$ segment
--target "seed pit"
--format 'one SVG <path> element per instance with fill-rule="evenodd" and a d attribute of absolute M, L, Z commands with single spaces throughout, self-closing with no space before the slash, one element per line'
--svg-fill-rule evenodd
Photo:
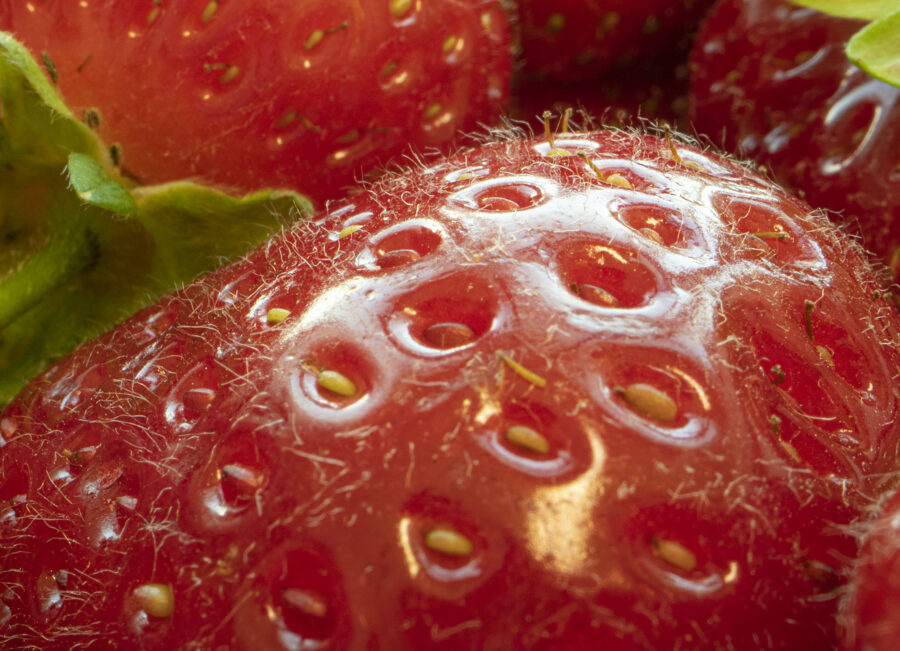
<path fill-rule="evenodd" d="M 502 411 L 486 423 L 475 440 L 504 466 L 536 478 L 559 480 L 586 470 L 591 465 L 593 453 L 580 421 L 576 418 L 559 415 L 556 410 L 536 401 L 513 401 L 504 405 Z"/>
<path fill-rule="evenodd" d="M 368 365 L 367 358 L 354 347 L 341 344 L 336 344 L 325 347 L 303 360 L 300 372 L 300 382 L 303 393 L 316 404 L 334 409 L 345 408 L 364 398 L 370 390 L 369 378 L 373 371 Z"/>
<path fill-rule="evenodd" d="M 217 527 L 236 526 L 239 520 L 238 516 L 244 513 L 255 513 L 261 508 L 263 496 L 270 482 L 270 469 L 273 461 L 271 454 L 263 448 L 257 434 L 242 431 L 231 434 L 215 451 L 211 460 L 193 481 L 192 494 L 197 496 L 202 509 L 203 519 Z"/>
<path fill-rule="evenodd" d="M 497 299 L 491 286 L 481 279 L 455 275 L 425 285 L 400 298 L 392 310 L 387 327 L 392 336 L 403 346 L 420 354 L 433 355 L 446 351 L 453 351 L 471 345 L 486 335 L 495 325 L 498 310 Z"/>
<path fill-rule="evenodd" d="M 634 204 L 622 204 L 614 209 L 615 215 L 621 222 L 633 229 L 648 239 L 664 246 L 680 248 L 696 244 L 699 238 L 691 225 L 687 224 L 683 215 L 680 211 L 661 205 L 648 203 Z"/>
<path fill-rule="evenodd" d="M 441 244 L 442 238 L 441 234 L 421 222 L 410 221 L 397 225 L 376 234 L 372 239 L 370 245 L 357 264 L 367 266 L 372 263 L 382 269 L 390 269 L 409 264 L 418 260 L 433 252 Z"/>
<path fill-rule="evenodd" d="M 178 382 L 170 393 L 164 409 L 164 416 L 167 422 L 178 430 L 185 430 L 191 428 L 209 409 L 216 398 L 220 382 L 219 375 L 212 360 L 204 360 L 185 373 L 182 379 Z"/>
<path fill-rule="evenodd" d="M 762 202 L 728 196 L 716 197 L 715 204 L 724 223 L 734 237 L 740 238 L 738 248 L 754 259 L 760 256 L 768 257 L 784 264 L 794 264 L 819 260 L 813 252 L 814 248 L 804 230 L 790 218 L 789 207 L 778 208 Z"/>
<path fill-rule="evenodd" d="M 562 243 L 557 259 L 558 273 L 571 292 L 586 302 L 604 308 L 634 308 L 643 306 L 650 302 L 657 290 L 657 277 L 637 254 L 613 244 L 579 240 Z"/>
<path fill-rule="evenodd" d="M 502 213 L 530 209 L 542 204 L 548 199 L 548 192 L 535 177 L 510 177 L 501 179 L 496 179 L 479 182 L 452 195 L 448 200 L 450 204 L 456 207 L 481 212 L 491 212 Z"/>
<path fill-rule="evenodd" d="M 349 627 L 346 600 L 340 588 L 346 583 L 329 556 L 311 543 L 296 547 L 296 542 L 289 547 L 281 546 L 270 552 L 250 572 L 253 593 L 260 596 L 256 599 L 236 599 L 234 618 L 240 648 L 255 648 L 261 639 L 285 640 L 292 642 L 299 639 L 300 648 L 308 649 L 344 648 L 348 646 Z M 236 551 L 234 562 L 240 562 L 240 553 Z"/>

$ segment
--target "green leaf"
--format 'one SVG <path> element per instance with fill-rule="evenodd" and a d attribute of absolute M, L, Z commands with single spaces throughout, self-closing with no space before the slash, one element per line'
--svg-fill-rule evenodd
<path fill-rule="evenodd" d="M 98 335 L 165 294 L 260 244 L 270 235 L 312 210 L 308 200 L 293 192 L 268 190 L 238 197 L 187 182 L 135 188 L 112 163 L 106 145 L 65 106 L 38 61 L 8 34 L 0 31 L 0 243 L 0 406 L 9 401 L 28 380 L 86 340 Z"/>
<path fill-rule="evenodd" d="M 137 205 L 129 192 L 119 184 L 111 180 L 107 172 L 97 160 L 84 154 L 74 153 L 68 157 L 68 171 L 70 180 L 80 199 L 85 202 L 111 211 L 123 216 L 133 216 L 137 214 Z"/>
<path fill-rule="evenodd" d="M 847 46 L 847 55 L 849 59 L 872 76 L 895 86 L 900 86 L 900 10 L 893 14 L 871 23 L 852 37 Z"/>
<path fill-rule="evenodd" d="M 900 10 L 900 0 L 791 0 L 796 4 L 813 8 L 828 14 L 840 17 L 873 20 L 887 16 Z"/>

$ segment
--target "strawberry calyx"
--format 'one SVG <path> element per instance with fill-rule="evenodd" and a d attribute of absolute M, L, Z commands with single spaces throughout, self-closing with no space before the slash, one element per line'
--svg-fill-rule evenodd
<path fill-rule="evenodd" d="M 80 343 L 99 334 L 162 295 L 254 247 L 292 219 L 310 212 L 310 202 L 295 192 L 268 189 L 239 197 L 193 183 L 180 181 L 154 186 L 138 186 L 117 167 L 117 147 L 107 147 L 92 129 L 101 117 L 93 113 L 80 120 L 69 110 L 54 86 L 51 61 L 40 62 L 11 35 L 0 31 L 0 212 L 0 345 L 0 405 L 8 402 L 25 382 Z"/>
<path fill-rule="evenodd" d="M 871 21 L 850 38 L 846 46 L 846 53 L 849 60 L 873 77 L 895 86 L 900 86 L 900 7 L 896 0 L 791 0 L 796 4 L 812 8 L 833 16 Z"/>

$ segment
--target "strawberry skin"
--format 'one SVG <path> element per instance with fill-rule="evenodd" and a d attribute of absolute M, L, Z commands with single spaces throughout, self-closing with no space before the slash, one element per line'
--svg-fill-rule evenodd
<path fill-rule="evenodd" d="M 900 546 L 900 495 L 895 493 L 882 507 L 879 516 L 866 525 L 864 542 L 851 588 L 846 610 L 841 619 L 844 625 L 845 649 L 856 651 L 893 651 L 900 637 Z"/>
<path fill-rule="evenodd" d="M 32 383 L 0 417 L 0 646 L 16 648 L 268 649 L 828 649 L 835 646 L 836 599 L 857 543 L 848 532 L 896 465 L 898 318 L 878 293 L 862 252 L 804 204 L 734 163 L 663 138 L 614 130 L 559 134 L 555 141 L 512 135 L 380 183 L 155 305 L 69 357 Z"/>
<path fill-rule="evenodd" d="M 897 280 L 900 276 L 900 89 L 872 78 L 847 60 L 843 45 L 863 23 L 834 17 L 781 0 L 723 0 L 712 12 L 696 40 L 690 61 L 690 114 L 697 129 L 709 135 L 716 144 L 765 165 L 780 183 L 799 192 L 814 206 L 834 211 L 833 218 L 863 237 L 863 244 L 879 256 L 892 270 Z"/>
<path fill-rule="evenodd" d="M 190 178 L 242 192 L 268 186 L 293 188 L 319 201 L 334 197 L 366 172 L 413 148 L 421 150 L 447 145 L 458 133 L 495 120 L 506 99 L 511 60 L 506 13 L 497 0 L 460 0 L 424 3 L 407 0 L 184 0 L 74 3 L 69 0 L 0 0 L 0 28 L 12 32 L 36 53 L 45 53 L 54 67 L 59 87 L 73 111 L 99 110 L 99 132 L 106 142 L 119 144 L 125 169 L 145 184 Z"/>

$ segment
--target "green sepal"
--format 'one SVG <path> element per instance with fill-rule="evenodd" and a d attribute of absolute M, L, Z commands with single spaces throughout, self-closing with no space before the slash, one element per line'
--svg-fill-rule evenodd
<path fill-rule="evenodd" d="M 137 205 L 131 194 L 120 184 L 112 180 L 102 165 L 95 159 L 85 154 L 73 153 L 68 158 L 68 172 L 71 184 L 83 202 L 111 211 L 123 216 L 135 216 L 138 211 Z"/>
<path fill-rule="evenodd" d="M 900 10 L 871 23 L 853 36 L 847 46 L 847 55 L 849 59 L 872 76 L 895 86 L 900 86 Z"/>
<path fill-rule="evenodd" d="M 28 380 L 84 341 L 98 335 L 165 294 L 253 248 L 274 233 L 312 210 L 306 198 L 289 191 L 265 190 L 239 198 L 186 181 L 138 188 L 114 166 L 104 143 L 68 109 L 36 59 L 8 34 L 0 31 L 0 406 L 9 401 Z"/>
<path fill-rule="evenodd" d="M 834 16 L 867 20 L 875 20 L 887 16 L 900 10 L 900 0 L 791 0 L 796 4 L 809 7 Z"/>

